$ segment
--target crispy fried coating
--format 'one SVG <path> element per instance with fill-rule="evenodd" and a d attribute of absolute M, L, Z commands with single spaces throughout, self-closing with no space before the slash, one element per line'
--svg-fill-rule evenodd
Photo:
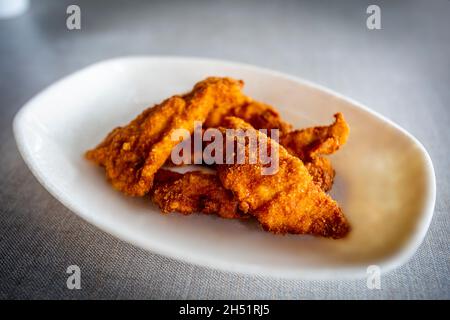
<path fill-rule="evenodd" d="M 164 213 L 174 212 L 175 211 L 187 215 L 196 212 L 201 212 L 207 214 L 216 214 L 221 217 L 231 219 L 249 217 L 238 209 L 238 202 L 230 191 L 225 189 L 215 173 L 206 173 L 198 171 L 193 171 L 182 174 L 164 169 L 160 169 L 155 176 L 155 182 L 152 192 L 152 201 L 157 204 Z"/>
<path fill-rule="evenodd" d="M 220 126 L 222 122 L 227 117 L 231 116 L 238 117 L 249 123 L 254 127 L 258 129 L 279 129 L 281 134 L 287 133 L 292 130 L 292 126 L 283 120 L 277 110 L 271 106 L 267 104 L 253 100 L 251 97 L 246 96 L 242 96 L 238 104 L 233 105 L 231 104 L 225 104 L 218 107 L 214 108 L 207 118 L 204 124 L 205 128 L 212 128 Z M 240 80 L 241 87 L 245 83 L 241 80 Z"/>
<path fill-rule="evenodd" d="M 304 162 L 304 163 L 309 173 L 313 178 L 313 181 L 326 192 L 330 191 L 334 183 L 335 172 L 330 161 L 324 157 L 319 156 Z M 167 162 L 166 165 L 170 167 L 182 165 L 190 164 L 194 163 L 194 153 L 192 152 L 190 156 L 190 162 L 177 165 L 172 162 L 170 157 Z M 191 150 L 194 150 L 192 140 L 188 142 L 191 143 Z M 203 148 L 207 145 L 205 142 Z M 199 158 L 202 156 L 198 156 Z"/>
<path fill-rule="evenodd" d="M 320 187 L 324 192 L 328 192 L 332 188 L 335 175 L 335 171 L 332 166 L 330 160 L 324 157 L 315 157 L 308 162 L 304 162 L 304 164 L 312 178 L 314 183 Z"/>
<path fill-rule="evenodd" d="M 299 156 L 305 165 L 313 179 L 314 183 L 318 185 L 326 192 L 332 189 L 335 173 L 330 161 L 326 158 L 318 155 L 310 156 L 309 148 L 312 143 L 304 143 L 308 140 L 304 137 L 311 132 L 317 130 L 320 132 L 314 136 L 320 137 L 326 134 L 329 129 L 327 126 L 313 127 L 301 130 L 289 132 L 290 125 L 286 124 L 277 116 L 279 120 L 275 121 L 271 120 L 264 124 L 259 116 L 255 112 L 254 119 L 250 114 L 259 110 L 257 106 L 250 112 L 246 113 L 245 109 L 247 105 L 246 103 L 241 107 L 235 109 L 242 110 L 235 116 L 244 120 L 249 119 L 254 122 L 250 124 L 256 129 L 265 128 L 273 129 L 279 126 L 284 127 L 284 133 L 280 141 L 281 145 L 289 143 L 292 147 L 291 154 Z M 315 143 L 318 150 L 325 148 L 329 154 L 338 149 L 336 148 L 333 150 L 329 148 L 328 139 L 320 140 L 318 137 Z M 345 142 L 348 131 L 342 130 L 337 132 L 343 136 L 336 136 L 339 142 L 341 147 Z M 191 153 L 190 163 L 194 163 L 194 152 Z M 191 151 L 194 150 L 193 142 L 191 138 Z M 169 158 L 168 165 L 174 165 Z M 298 141 L 291 141 L 295 138 L 298 138 Z M 341 121 L 343 120 L 342 116 L 339 116 Z M 208 144 L 204 143 L 203 148 Z M 322 144 L 325 143 L 328 147 Z"/>
<path fill-rule="evenodd" d="M 318 184 L 325 192 L 329 191 L 332 187 L 334 179 L 335 173 L 330 161 L 323 157 L 317 156 L 320 154 L 330 154 L 335 152 L 346 142 L 349 131 L 348 127 L 341 113 L 335 114 L 336 122 L 329 126 L 320 126 L 308 128 L 300 130 L 291 131 L 292 126 L 281 119 L 280 115 L 274 108 L 269 105 L 255 101 L 252 101 L 236 107 L 231 110 L 230 115 L 240 118 L 250 124 L 256 129 L 279 129 L 280 139 L 280 143 L 292 154 L 299 157 L 304 163 L 310 174 L 313 178 L 314 183 Z"/>
<path fill-rule="evenodd" d="M 280 137 L 280 144 L 284 146 L 291 154 L 300 158 L 304 163 L 310 174 L 313 178 L 314 183 L 320 186 L 325 192 L 332 189 L 335 173 L 330 161 L 319 155 L 330 154 L 335 152 L 346 143 L 349 133 L 349 127 L 341 112 L 334 115 L 335 119 L 334 123 L 328 126 L 321 126 L 292 131 Z"/>
<path fill-rule="evenodd" d="M 241 105 L 247 99 L 241 92 L 243 82 L 229 78 L 209 78 L 196 84 L 191 92 L 180 96 L 174 96 L 151 108 L 145 110 L 135 119 L 126 126 L 116 128 L 94 149 L 87 151 L 86 157 L 101 166 L 105 168 L 107 178 L 115 188 L 129 195 L 136 196 L 142 196 L 149 192 L 152 186 L 155 173 L 164 163 L 170 155 L 172 148 L 179 142 L 171 140 L 171 134 L 178 129 L 185 129 L 192 133 L 194 128 L 194 121 L 204 122 L 212 109 L 227 110 L 232 106 Z"/>
<path fill-rule="evenodd" d="M 248 100 L 250 101 L 246 103 L 241 105 L 236 106 L 230 110 L 228 116 L 232 116 L 240 118 L 251 125 L 257 129 L 279 129 L 280 136 L 286 134 L 292 130 L 292 126 L 286 122 L 282 120 L 280 114 L 271 106 L 267 104 L 256 101 Z"/>
<path fill-rule="evenodd" d="M 248 103 L 251 99 L 243 94 L 242 89 L 245 83 L 241 80 L 237 80 L 230 78 L 224 78 L 233 83 L 231 90 L 224 88 L 219 89 L 218 92 L 221 96 L 222 103 L 218 103 L 211 110 L 205 120 L 203 126 L 209 128 L 218 127 L 225 117 L 230 113 L 232 109 L 237 108 L 243 105 Z M 221 78 L 207 78 L 210 79 L 223 79 Z"/>
<path fill-rule="evenodd" d="M 335 119 L 334 123 L 328 126 L 319 126 L 298 130 L 292 131 L 280 137 L 280 144 L 284 146 L 290 153 L 300 158 L 304 163 L 315 183 L 319 185 L 324 191 L 329 191 L 333 184 L 335 173 L 330 161 L 319 155 L 331 154 L 335 152 L 346 143 L 349 133 L 349 127 L 341 113 L 334 114 Z"/>
<path fill-rule="evenodd" d="M 335 119 L 334 123 L 328 126 L 320 126 L 297 130 L 288 133 L 280 137 L 280 142 L 291 154 L 295 155 L 304 161 L 309 161 L 318 155 L 331 154 L 338 150 L 343 145 L 346 143 L 349 133 L 349 127 L 341 112 L 334 115 Z"/>
<path fill-rule="evenodd" d="M 239 201 L 239 206 L 241 210 L 256 217 L 265 230 L 277 233 L 312 234 L 313 235 L 334 238 L 343 238 L 351 228 L 337 203 L 328 195 L 321 190 L 314 182 L 306 167 L 300 159 L 290 154 L 280 145 L 256 130 L 239 118 L 230 117 L 226 120 L 228 128 L 252 130 L 259 138 L 266 139 L 278 151 L 279 167 L 277 173 L 270 175 L 261 175 L 262 163 L 250 164 L 249 159 L 248 143 L 245 147 L 246 160 L 244 164 L 221 164 L 217 166 L 219 177 L 224 187 L 232 191 L 234 195 Z"/>
<path fill-rule="evenodd" d="M 279 129 L 280 140 L 279 143 L 287 149 L 291 154 L 300 158 L 304 163 L 315 183 L 319 185 L 324 191 L 329 191 L 333 184 L 335 172 L 329 160 L 318 155 L 325 154 L 331 154 L 337 151 L 341 146 L 345 144 L 349 134 L 349 128 L 342 114 L 338 113 L 334 115 L 335 121 L 331 126 L 320 126 L 312 127 L 300 130 L 291 131 L 292 126 L 281 119 L 280 115 L 274 108 L 269 105 L 255 101 L 251 101 L 231 109 L 230 114 L 231 115 L 242 119 L 251 125 L 256 129 Z"/>
<path fill-rule="evenodd" d="M 318 126 L 290 132 L 291 126 L 283 121 L 272 107 L 258 102 L 253 101 L 250 103 L 246 103 L 239 107 L 233 108 L 231 112 L 235 116 L 249 123 L 256 129 L 267 129 L 280 128 L 281 139 L 279 143 L 286 147 L 285 144 L 292 147 L 288 152 L 299 157 L 304 163 L 315 183 L 319 185 L 325 192 L 331 190 L 334 180 L 335 172 L 329 160 L 314 153 L 311 153 L 311 145 L 315 146 L 317 150 L 325 150 L 325 153 L 332 153 L 345 143 L 348 135 L 348 127 L 341 114 L 334 115 L 338 118 L 337 123 L 330 126 Z M 322 138 L 328 135 L 331 130 L 331 135 L 330 139 Z M 190 163 L 193 163 L 194 155 L 192 152 Z M 194 150 L 192 140 L 191 142 L 191 150 Z M 330 141 L 338 142 L 331 145 Z M 174 165 L 169 161 L 168 165 Z M 342 128 L 344 129 L 336 129 L 336 127 Z"/>

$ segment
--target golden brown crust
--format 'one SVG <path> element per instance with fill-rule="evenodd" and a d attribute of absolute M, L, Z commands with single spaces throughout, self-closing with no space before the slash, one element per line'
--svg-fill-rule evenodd
<path fill-rule="evenodd" d="M 155 177 L 155 183 L 152 192 L 152 199 L 160 208 L 164 213 L 177 212 L 187 215 L 197 212 L 201 212 L 207 214 L 216 214 L 221 217 L 231 219 L 249 217 L 238 209 L 238 202 L 230 191 L 225 189 L 215 173 L 205 173 L 198 171 L 189 172 L 182 174 L 167 170 L 160 169 Z"/>
<path fill-rule="evenodd" d="M 149 192 L 152 186 L 154 174 L 164 163 L 170 155 L 172 148 L 179 142 L 171 140 L 171 134 L 177 129 L 185 129 L 192 133 L 195 121 L 204 122 L 212 108 L 223 109 L 243 103 L 245 97 L 241 92 L 242 82 L 227 78 L 209 78 L 201 82 L 197 83 L 191 92 L 182 96 L 174 96 L 153 107 L 146 110 L 134 120 L 126 126 L 114 129 L 96 148 L 87 152 L 86 157 L 105 168 L 107 177 L 115 188 L 129 195 L 136 196 L 142 196 Z"/>
<path fill-rule="evenodd" d="M 283 120 L 273 107 L 253 100 L 242 93 L 243 82 L 228 78 L 209 78 L 196 84 L 191 92 L 180 96 L 176 95 L 151 108 L 144 111 L 128 125 L 114 129 L 96 148 L 87 152 L 86 157 L 105 168 L 107 178 L 115 188 L 129 195 L 142 196 L 150 192 L 153 200 L 164 212 L 178 211 L 184 214 L 199 212 L 218 215 L 225 218 L 244 218 L 253 216 L 257 218 L 265 230 L 277 233 L 311 234 L 340 239 L 347 234 L 350 228 L 338 204 L 323 192 L 331 188 L 335 173 L 328 159 L 319 156 L 333 153 L 347 141 L 349 129 L 341 113 L 335 115 L 336 121 L 333 125 L 291 131 L 291 126 Z M 279 163 L 278 173 L 271 175 L 261 175 L 263 166 L 259 164 L 218 165 L 218 175 L 199 172 L 180 174 L 159 168 L 169 159 L 173 147 L 178 143 L 170 138 L 175 129 L 185 129 L 192 134 L 195 120 L 202 122 L 206 128 L 222 125 L 232 128 L 253 130 L 257 136 L 268 137 L 254 129 L 279 129 L 282 146 L 268 138 L 267 143 L 276 146 Z M 229 115 L 237 116 L 225 118 Z"/>
<path fill-rule="evenodd" d="M 334 179 L 335 173 L 330 161 L 319 155 L 331 154 L 335 152 L 346 143 L 349 133 L 349 127 L 341 113 L 334 114 L 335 119 L 334 123 L 328 126 L 319 126 L 298 130 L 292 131 L 281 136 L 280 140 L 280 144 L 284 146 L 291 154 L 300 158 L 304 163 L 315 183 L 321 187 L 325 191 L 329 191 L 332 187 Z"/>
<path fill-rule="evenodd" d="M 303 162 L 312 178 L 314 183 L 320 187 L 323 191 L 327 192 L 332 188 L 335 175 L 335 171 L 332 166 L 330 161 L 324 157 L 316 157 L 308 162 Z"/>
<path fill-rule="evenodd" d="M 223 122 L 226 116 L 232 116 L 240 118 L 251 125 L 256 129 L 280 129 L 280 144 L 284 146 L 291 154 L 300 158 L 304 163 L 313 179 L 324 191 L 328 191 L 332 188 L 335 172 L 329 160 L 319 155 L 322 154 L 332 154 L 345 144 L 349 134 L 349 128 L 342 114 L 338 113 L 334 115 L 336 120 L 332 125 L 311 127 L 299 130 L 291 131 L 292 126 L 282 120 L 278 112 L 271 106 L 260 102 L 254 101 L 248 98 L 246 102 L 229 109 L 227 113 L 220 113 L 221 120 L 217 122 Z M 217 112 L 214 109 L 209 117 Z"/>
<path fill-rule="evenodd" d="M 328 130 L 328 127 L 314 127 L 292 132 L 295 134 L 290 135 L 289 132 L 291 126 L 283 121 L 281 119 L 276 111 L 268 105 L 253 101 L 250 104 L 246 103 L 239 107 L 233 108 L 230 113 L 250 124 L 256 129 L 268 129 L 281 128 L 282 137 L 289 136 L 290 139 L 281 139 L 281 141 L 293 145 L 296 143 L 295 149 L 290 152 L 297 156 L 302 156 L 301 160 L 303 161 L 314 181 L 326 192 L 332 188 L 335 172 L 329 160 L 321 156 L 309 157 L 309 145 L 304 137 L 309 132 L 318 130 L 320 134 L 316 134 L 317 140 L 314 140 L 316 147 L 321 148 L 323 139 L 320 139 L 324 132 Z M 169 167 L 174 165 L 169 158 L 168 163 Z M 193 152 L 190 159 L 192 164 L 194 157 Z M 191 150 L 193 150 L 193 143 L 191 140 Z M 345 140 L 338 137 L 344 144 Z M 298 136 L 299 141 L 293 140 Z M 270 118 L 268 114 L 272 115 Z M 204 147 L 208 144 L 204 144 Z"/>
<path fill-rule="evenodd" d="M 242 93 L 242 89 L 245 83 L 241 80 L 237 80 L 230 78 L 209 78 L 206 80 L 214 79 L 214 81 L 223 81 L 225 80 L 233 85 L 229 86 L 218 86 L 216 90 L 218 101 L 211 110 L 206 118 L 204 122 L 204 127 L 208 128 L 213 127 L 218 127 L 224 117 L 229 113 L 231 109 L 235 108 L 244 104 L 250 99 Z"/>
<path fill-rule="evenodd" d="M 276 233 L 310 234 L 334 238 L 342 238 L 347 234 L 350 228 L 348 223 L 337 203 L 320 189 L 314 182 L 307 169 L 299 158 L 291 155 L 281 146 L 269 138 L 268 143 L 278 150 L 279 167 L 277 173 L 270 175 L 261 175 L 262 164 L 249 164 L 248 157 L 248 145 L 246 145 L 246 164 L 218 164 L 218 172 L 220 180 L 225 188 L 231 190 L 237 199 L 241 210 L 256 217 L 262 225 L 264 229 Z M 227 128 L 254 130 L 257 136 L 264 138 L 263 134 L 253 129 L 241 119 L 229 117 L 227 121 Z"/>
<path fill-rule="evenodd" d="M 318 155 L 331 154 L 337 151 L 340 147 L 346 143 L 349 133 L 349 127 L 341 113 L 334 114 L 335 121 L 332 125 L 326 126 L 319 126 L 298 130 L 292 131 L 280 137 L 280 143 L 292 154 L 298 157 L 304 161 L 308 161 Z"/>
<path fill-rule="evenodd" d="M 256 101 L 250 100 L 246 103 L 241 105 L 236 106 L 229 111 L 228 116 L 232 116 L 240 118 L 251 125 L 256 129 L 278 129 L 280 136 L 284 135 L 291 131 L 292 127 L 291 125 L 284 121 L 283 121 L 278 112 L 271 106 L 267 104 Z"/>

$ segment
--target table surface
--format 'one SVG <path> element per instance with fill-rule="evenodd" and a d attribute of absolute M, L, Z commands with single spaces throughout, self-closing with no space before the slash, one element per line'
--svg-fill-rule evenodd
<path fill-rule="evenodd" d="M 305 299 L 450 298 L 450 261 L 449 257 L 450 203 L 449 184 L 450 176 L 449 135 L 450 113 L 450 0 L 428 1 L 283 1 L 279 2 L 251 1 L 161 1 L 131 2 L 69 1 L 34 1 L 26 14 L 14 19 L 0 20 L 0 155 L 0 298 L 73 298 L 230 299 Z M 85 222 L 60 204 L 36 181 L 20 157 L 12 133 L 12 121 L 15 114 L 25 102 L 54 81 L 94 62 L 113 57 L 137 54 L 198 56 L 240 61 L 290 73 L 329 87 L 363 103 L 399 124 L 422 142 L 432 158 L 437 178 L 437 201 L 431 226 L 423 243 L 415 255 L 407 264 L 381 277 L 381 290 L 368 290 L 365 280 L 327 281 L 290 280 L 234 274 L 187 264 L 145 251 L 123 242 Z M 66 7 L 75 2 L 81 7 L 81 30 L 69 31 L 66 27 Z M 369 30 L 366 26 L 368 4 L 378 4 L 381 9 L 382 30 Z M 66 267 L 76 264 L 81 267 L 81 290 L 69 290 L 66 286 Z"/>

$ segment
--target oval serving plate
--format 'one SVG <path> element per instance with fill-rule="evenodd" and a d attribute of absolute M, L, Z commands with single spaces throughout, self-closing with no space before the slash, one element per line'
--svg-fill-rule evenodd
<path fill-rule="evenodd" d="M 124 240 L 151 251 L 191 263 L 229 271 L 292 278 L 305 279 L 363 277 L 369 265 L 379 265 L 382 271 L 390 270 L 406 262 L 415 252 L 425 236 L 433 213 L 435 198 L 435 177 L 431 160 L 423 146 L 412 136 L 395 124 L 356 102 L 324 88 L 285 74 L 242 64 L 206 59 L 171 57 L 124 57 L 94 64 L 55 83 L 28 102 L 15 117 L 13 126 L 18 148 L 26 163 L 43 186 L 64 205 L 87 221 Z M 174 94 L 188 91 L 197 81 L 212 75 L 243 79 L 246 84 L 244 91 L 250 96 L 273 105 L 279 110 L 282 116 L 297 128 L 331 123 L 335 112 L 342 111 L 351 128 L 350 138 L 345 146 L 330 158 L 337 173 L 332 195 L 341 205 L 352 226 L 352 232 L 342 241 L 295 235 L 275 235 L 265 232 L 254 222 L 227 220 L 200 214 L 185 216 L 176 213 L 164 215 L 146 198 L 129 198 L 112 189 L 105 179 L 103 171 L 82 158 L 84 151 L 94 146 L 115 126 L 126 124 L 145 108 Z"/>

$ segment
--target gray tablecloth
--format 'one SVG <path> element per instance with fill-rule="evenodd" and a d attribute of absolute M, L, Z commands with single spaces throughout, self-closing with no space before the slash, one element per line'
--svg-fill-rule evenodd
<path fill-rule="evenodd" d="M 96 1 L 33 1 L 30 10 L 23 16 L 9 20 L 0 20 L 0 280 L 0 298 L 234 298 L 251 299 L 258 298 L 291 299 L 314 298 L 352 299 L 393 298 L 450 298 L 450 261 L 449 257 L 450 203 L 449 185 L 450 171 L 449 151 L 450 139 L 450 0 L 434 0 L 430 1 L 311 1 L 307 2 L 219 1 L 104 2 Z M 211 57 L 245 62 L 279 70 L 303 77 L 324 85 L 360 101 L 404 127 L 421 141 L 430 153 L 437 174 L 437 201 L 433 219 L 425 240 L 416 254 L 407 264 L 381 277 L 381 290 L 368 290 L 365 280 L 349 281 L 297 281 L 231 274 L 179 262 L 140 249 L 118 240 L 83 221 L 51 197 L 32 176 L 19 155 L 13 138 L 11 124 L 14 115 L 28 99 L 56 80 L 94 62 L 113 57 L 131 54 L 181 55 Z M 81 6 L 82 30 L 69 32 L 66 27 L 66 7 L 73 2 Z M 366 8 L 373 3 L 380 5 L 382 30 L 369 30 L 366 26 Z M 68 290 L 66 268 L 73 264 L 80 266 L 82 273 L 82 290 Z"/>

